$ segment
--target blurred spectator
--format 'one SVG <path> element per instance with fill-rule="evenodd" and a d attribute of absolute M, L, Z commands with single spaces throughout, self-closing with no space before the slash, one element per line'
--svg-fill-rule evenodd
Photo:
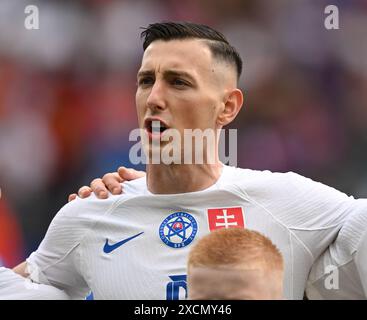
<path fill-rule="evenodd" d="M 10 209 L 4 198 L 2 198 L 0 193 L 0 266 L 12 267 L 20 263 L 24 260 L 24 250 L 22 241 L 22 237 L 20 227 L 13 212 L 12 213 Z"/>

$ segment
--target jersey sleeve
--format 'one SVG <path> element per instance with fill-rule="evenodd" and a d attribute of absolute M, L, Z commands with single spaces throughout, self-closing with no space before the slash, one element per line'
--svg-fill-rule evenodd
<path fill-rule="evenodd" d="M 367 199 L 356 200 L 353 214 L 351 214 L 345 222 L 336 239 L 327 249 L 315 262 L 310 273 L 307 286 L 307 296 L 311 299 L 367 299 Z"/>
<path fill-rule="evenodd" d="M 0 270 L 0 300 L 68 300 L 69 298 L 67 294 L 63 291 L 51 286 L 40 284 L 33 283 L 28 279 L 26 279 L 9 269 L 2 267 Z"/>
<path fill-rule="evenodd" d="M 46 234 L 39 247 L 27 260 L 27 265 L 29 277 L 33 282 L 41 284 L 50 285 L 65 291 L 72 299 L 84 299 L 90 290 L 84 276 L 86 266 L 80 249 L 80 245 L 87 232 L 93 228 L 94 224 L 103 213 L 106 212 L 109 201 L 98 200 L 91 196 L 91 199 L 82 199 L 78 198 L 64 206 L 58 213 L 52 221 Z"/>
<path fill-rule="evenodd" d="M 291 232 L 293 238 L 303 245 L 305 249 L 309 252 L 310 258 L 313 261 L 334 241 L 346 218 L 353 212 L 356 205 L 356 200 L 333 188 L 321 183 L 292 172 L 284 173 L 273 173 L 269 171 L 264 171 L 260 173 L 253 173 L 244 178 L 250 181 L 245 182 L 242 188 L 251 201 L 256 203 L 268 211 L 271 215 Z"/>
<path fill-rule="evenodd" d="M 364 299 L 367 299 L 367 226 L 357 249 L 356 254 L 354 259 L 361 282 L 364 292 Z"/>

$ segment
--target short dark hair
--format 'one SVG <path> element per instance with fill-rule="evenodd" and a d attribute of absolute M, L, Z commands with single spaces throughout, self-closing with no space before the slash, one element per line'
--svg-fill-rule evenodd
<path fill-rule="evenodd" d="M 208 26 L 189 22 L 164 22 L 151 24 L 147 28 L 143 28 L 144 30 L 141 34 L 141 38 L 144 38 L 143 49 L 145 50 L 153 41 L 160 40 L 168 41 L 171 40 L 195 38 L 209 40 L 207 43 L 210 50 L 215 58 L 228 62 L 236 67 L 237 74 L 237 78 L 240 77 L 242 70 L 242 60 L 236 49 L 228 42 L 224 35 Z"/>

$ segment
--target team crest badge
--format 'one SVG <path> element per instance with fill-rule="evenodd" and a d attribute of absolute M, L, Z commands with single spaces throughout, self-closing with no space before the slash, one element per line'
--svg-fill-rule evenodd
<path fill-rule="evenodd" d="M 231 208 L 226 208 L 208 209 L 208 220 L 209 230 L 212 231 L 217 229 L 226 228 L 234 228 L 232 227 L 245 228 L 244 221 L 243 211 L 242 207 L 233 207 Z"/>
<path fill-rule="evenodd" d="M 185 212 L 175 212 L 167 217 L 161 224 L 159 230 L 159 235 L 162 241 L 168 246 L 175 248 L 181 248 L 186 246 L 190 244 L 196 236 L 198 228 L 195 218 L 191 215 Z"/>

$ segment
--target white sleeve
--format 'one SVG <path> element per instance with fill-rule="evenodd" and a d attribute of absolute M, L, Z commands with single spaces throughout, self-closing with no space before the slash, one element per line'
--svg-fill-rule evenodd
<path fill-rule="evenodd" d="M 298 240 L 301 241 L 310 253 L 312 261 L 325 251 L 328 246 L 336 239 L 338 233 L 345 221 L 354 211 L 357 203 L 355 199 L 333 188 L 300 175 L 292 172 L 284 173 L 273 173 L 264 171 L 259 175 L 255 175 L 252 180 L 245 183 L 251 187 L 243 188 L 245 192 L 259 203 L 275 216 L 277 220 L 287 227 Z"/>
<path fill-rule="evenodd" d="M 367 199 L 355 200 L 354 212 L 347 218 L 336 239 L 327 249 L 315 262 L 310 273 L 307 286 L 307 296 L 311 299 L 367 299 Z"/>
<path fill-rule="evenodd" d="M 28 279 L 26 279 L 9 269 L 2 267 L 0 270 L 0 300 L 65 300 L 69 299 L 66 293 L 54 287 L 46 285 L 33 283 Z"/>
<path fill-rule="evenodd" d="M 356 252 L 354 260 L 356 265 L 357 270 L 359 275 L 364 292 L 365 299 L 367 299 L 367 228 L 366 226 L 365 232 L 363 236 Z"/>
<path fill-rule="evenodd" d="M 348 197 L 345 193 L 321 183 L 292 172 L 282 173 L 273 173 L 269 171 L 264 171 L 242 179 L 244 181 L 242 189 L 251 199 L 254 199 L 271 212 L 276 213 L 276 217 L 287 227 L 302 230 L 318 230 L 332 226 L 338 225 L 342 225 L 346 217 L 352 212 L 354 199 L 353 197 Z"/>
<path fill-rule="evenodd" d="M 108 205 L 112 203 L 107 200 L 99 200 L 92 196 L 87 199 L 82 199 L 78 198 L 64 206 L 55 217 L 50 225 L 45 237 L 36 252 L 32 253 L 27 260 L 28 273 L 31 280 L 36 283 L 51 285 L 64 291 L 73 299 L 84 299 L 90 290 L 84 276 L 85 269 L 87 268 L 80 249 L 80 245 L 87 232 L 91 230 L 101 214 L 105 213 Z"/>

